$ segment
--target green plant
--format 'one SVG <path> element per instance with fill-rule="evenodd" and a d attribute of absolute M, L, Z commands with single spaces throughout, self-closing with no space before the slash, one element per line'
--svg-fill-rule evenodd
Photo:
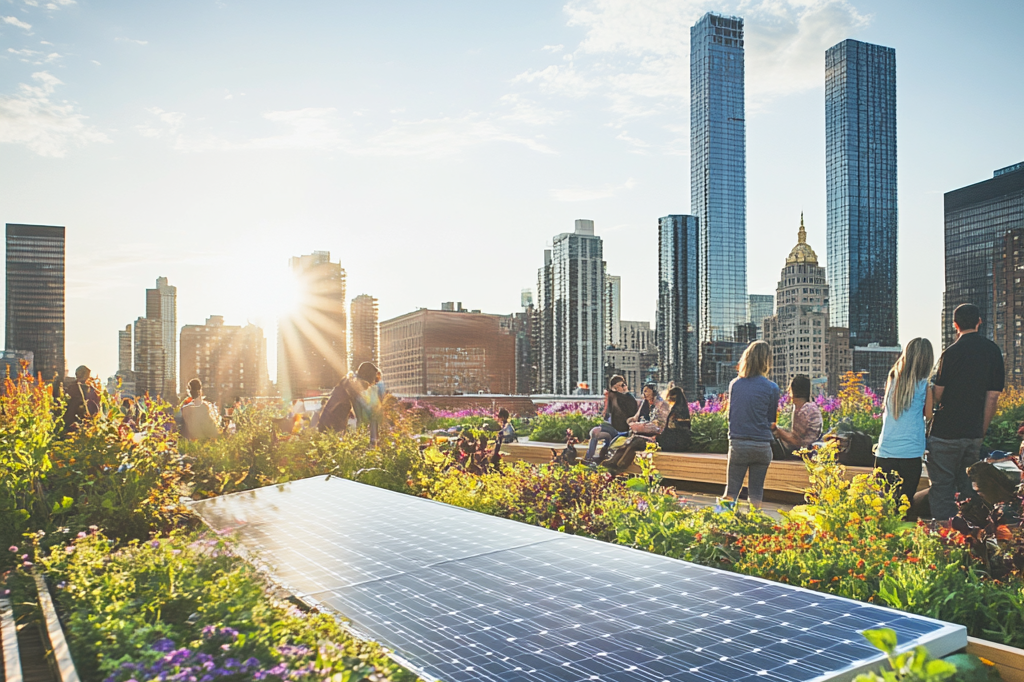
<path fill-rule="evenodd" d="M 878 673 L 874 672 L 862 674 L 855 678 L 855 682 L 940 682 L 951 679 L 956 672 L 956 667 L 947 661 L 931 659 L 926 649 L 920 646 L 910 651 L 898 655 L 896 632 L 887 628 L 865 630 L 862 634 L 870 643 L 885 653 L 891 669 Z"/>
<path fill-rule="evenodd" d="M 564 442 L 567 429 L 571 429 L 574 435 L 579 439 L 589 438 L 589 431 L 601 423 L 600 417 L 590 417 L 575 413 L 577 414 L 554 415 L 540 415 L 532 421 L 533 429 L 530 435 L 530 441 L 551 442 Z"/>
<path fill-rule="evenodd" d="M 162 661 L 177 669 L 207 662 L 214 666 L 218 659 L 194 659 L 193 653 L 217 654 L 223 648 L 237 661 L 246 660 L 250 674 L 260 670 L 272 679 L 300 679 L 313 658 L 323 680 L 337 673 L 345 680 L 413 681 L 416 677 L 390 660 L 378 646 L 352 638 L 327 614 L 307 613 L 274 601 L 257 571 L 234 555 L 224 541 L 207 536 L 179 535 L 142 542 L 132 541 L 119 549 L 100 532 L 82 533 L 69 544 L 55 547 L 39 560 L 56 586 L 55 597 L 63 611 L 74 659 L 83 679 L 133 679 L 132 670 L 152 669 L 154 679 Z"/>
<path fill-rule="evenodd" d="M 691 418 L 691 430 L 693 442 L 693 450 L 698 452 L 719 453 L 726 453 L 728 449 L 728 423 L 727 414 L 723 412 L 715 413 L 694 413 Z"/>

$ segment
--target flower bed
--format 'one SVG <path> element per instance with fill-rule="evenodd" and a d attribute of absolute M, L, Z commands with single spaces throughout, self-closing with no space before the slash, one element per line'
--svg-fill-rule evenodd
<path fill-rule="evenodd" d="M 220 539 L 202 535 L 179 535 L 143 542 L 134 541 L 118 548 L 103 534 L 93 530 L 51 547 L 48 553 L 38 546 L 38 563 L 51 579 L 78 672 L 83 679 L 119 682 L 154 680 L 265 680 L 269 681 L 325 679 L 338 674 L 338 679 L 410 682 L 417 677 L 392 661 L 379 646 L 357 640 L 343 630 L 332 616 L 307 612 L 272 599 L 261 577 Z"/>
<path fill-rule="evenodd" d="M 780 522 L 762 515 L 680 507 L 675 497 L 660 488 L 655 471 L 624 480 L 583 468 L 507 465 L 502 473 L 473 474 L 433 447 L 423 452 L 413 436 L 421 427 L 398 412 L 390 413 L 378 448 L 370 450 L 366 431 L 354 430 L 344 437 L 307 431 L 283 436 L 273 430 L 271 411 L 251 407 L 238 416 L 238 433 L 211 442 L 178 444 L 161 406 L 149 404 L 137 433 L 125 427 L 115 406 L 104 397 L 104 416 L 87 424 L 79 433 L 63 440 L 55 438 L 54 404 L 45 391 L 28 384 L 14 387 L 0 401 L 0 518 L 4 542 L 20 545 L 22 531 L 46 530 L 42 545 L 56 540 L 60 526 L 88 535 L 78 542 L 99 543 L 87 530 L 90 523 L 104 527 L 112 561 L 155 562 L 160 552 L 178 550 L 191 562 L 192 539 L 158 540 L 159 548 L 147 545 L 152 533 L 162 534 L 194 523 L 177 501 L 180 494 L 205 497 L 327 473 L 548 527 L 630 545 L 645 550 L 873 602 L 964 624 L 972 635 L 1016 646 L 1024 646 L 1024 535 L 1017 515 L 973 515 L 942 531 L 899 522 L 900 507 L 871 476 L 844 482 L 837 465 L 823 456 L 814 467 L 806 504 Z M 151 618 L 152 638 L 126 649 L 118 636 L 100 638 L 97 651 L 116 659 L 132 652 L 134 662 L 149 665 L 142 652 L 164 636 Z M 705 443 L 722 442 L 727 425 L 722 409 L 695 414 L 695 438 L 701 427 Z M 167 636 L 177 647 L 211 654 L 200 629 Z M 203 624 L 240 630 L 231 620 L 209 620 Z M 265 650 L 260 665 L 281 662 L 269 648 Z M 75 564 L 51 563 L 58 577 Z M 77 603 L 86 614 L 90 603 L 84 597 Z M 0 561 L 10 564 L 14 554 L 3 552 Z M 173 623 L 200 610 L 178 613 Z M 82 579 L 90 589 L 109 589 Z M 209 600 L 216 601 L 222 594 L 211 590 Z M 543 415 L 553 420 L 574 416 Z"/>

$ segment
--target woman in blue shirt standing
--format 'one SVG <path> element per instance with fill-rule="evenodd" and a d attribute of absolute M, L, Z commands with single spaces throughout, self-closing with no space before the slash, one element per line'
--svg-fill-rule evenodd
<path fill-rule="evenodd" d="M 922 460 L 926 447 L 926 422 L 931 418 L 933 403 L 929 380 L 934 361 L 932 345 L 926 338 L 915 338 L 908 343 L 904 351 L 890 371 L 886 380 L 882 429 L 876 454 L 875 467 L 881 469 L 891 485 L 896 486 L 898 477 L 897 499 L 905 495 L 912 502 L 921 478 Z"/>
<path fill-rule="evenodd" d="M 771 365 L 771 348 L 765 341 L 759 340 L 750 344 L 741 357 L 738 368 L 739 376 L 729 384 L 729 437 L 727 485 L 725 499 L 737 499 L 745 477 L 749 474 L 748 483 L 748 499 L 751 506 L 758 508 L 762 505 L 765 478 L 772 459 L 771 442 L 773 438 L 772 427 L 776 421 L 780 391 L 778 385 L 766 377 Z"/>

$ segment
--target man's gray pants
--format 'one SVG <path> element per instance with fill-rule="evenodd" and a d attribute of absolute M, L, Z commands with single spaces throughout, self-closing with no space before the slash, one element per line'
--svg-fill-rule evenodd
<path fill-rule="evenodd" d="M 928 453 L 926 464 L 931 485 L 929 499 L 932 517 L 939 520 L 947 520 L 955 516 L 958 510 L 955 499 L 957 493 L 961 494 L 961 500 L 974 494 L 972 482 L 966 471 L 968 467 L 980 459 L 982 438 L 945 439 L 932 436 L 928 442 Z"/>

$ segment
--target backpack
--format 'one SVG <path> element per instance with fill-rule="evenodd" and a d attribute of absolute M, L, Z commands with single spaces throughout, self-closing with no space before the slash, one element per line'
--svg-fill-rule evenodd
<path fill-rule="evenodd" d="M 219 437 L 219 428 L 212 414 L 212 404 L 197 400 L 181 408 L 183 424 L 182 435 L 188 440 L 207 440 Z"/>

